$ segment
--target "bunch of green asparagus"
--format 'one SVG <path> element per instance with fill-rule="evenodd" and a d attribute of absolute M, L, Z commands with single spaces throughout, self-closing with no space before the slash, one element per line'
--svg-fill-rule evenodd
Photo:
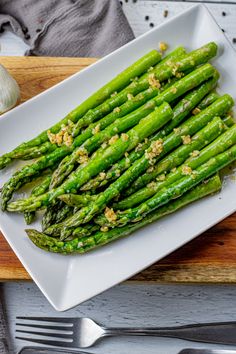
<path fill-rule="evenodd" d="M 128 235 L 134 231 L 175 211 L 194 201 L 219 191 L 223 185 L 218 172 L 236 159 L 236 126 L 231 113 L 234 102 L 231 96 L 227 94 L 221 96 L 215 91 L 219 78 L 219 72 L 208 62 L 217 55 L 217 45 L 212 42 L 189 53 L 182 47 L 178 47 L 163 58 L 157 50 L 153 50 L 142 57 L 91 96 L 59 122 L 30 141 L 23 143 L 12 151 L 0 157 L 0 170 L 15 160 L 33 160 L 14 173 L 10 179 L 3 185 L 1 193 L 1 206 L 4 211 L 23 213 L 26 223 L 30 224 L 35 218 L 38 210 L 45 209 L 42 221 L 42 232 L 31 229 L 26 230 L 28 236 L 35 245 L 48 251 L 66 254 L 83 253 Z M 33 181 L 35 185 L 28 198 L 11 201 L 15 192 Z"/>

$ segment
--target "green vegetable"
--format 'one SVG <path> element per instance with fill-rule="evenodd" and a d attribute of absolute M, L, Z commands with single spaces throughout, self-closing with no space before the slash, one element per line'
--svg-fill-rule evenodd
<path fill-rule="evenodd" d="M 146 104 L 127 116 L 119 120 L 117 120 L 103 131 L 85 142 L 83 146 L 87 152 L 91 152 L 98 148 L 103 141 L 120 131 L 119 126 L 123 127 L 122 131 L 126 128 L 127 122 L 135 122 L 142 117 L 153 111 L 156 106 L 158 106 L 164 102 L 170 103 L 175 99 L 198 85 L 213 75 L 214 86 L 215 85 L 219 75 L 216 71 L 210 64 L 206 64 L 188 75 L 177 82 L 172 86 L 151 100 L 149 100 Z M 52 179 L 51 188 L 54 188 L 61 184 L 65 177 L 69 175 L 74 168 L 78 160 L 78 155 L 81 148 L 78 148 L 69 156 L 62 161 L 59 167 L 55 172 Z M 180 107 L 183 111 L 183 106 Z M 181 113 L 179 109 L 179 107 L 177 109 Z M 180 121 L 180 115 L 178 119 Z M 210 85 L 212 88 L 212 83 Z"/>
<path fill-rule="evenodd" d="M 119 74 L 113 79 L 89 97 L 75 109 L 71 112 L 64 118 L 49 129 L 52 133 L 56 133 L 61 130 L 62 125 L 66 125 L 69 121 L 76 122 L 89 110 L 97 106 L 107 99 L 110 95 L 116 91 L 119 91 L 129 84 L 131 79 L 141 75 L 151 66 L 156 64 L 161 58 L 160 54 L 156 50 L 152 50 Z M 4 168 L 8 164 L 17 156 L 22 152 L 24 156 L 24 151 L 28 148 L 41 145 L 43 143 L 48 141 L 48 130 L 44 131 L 35 138 L 27 142 L 23 143 L 11 152 L 3 155 L 0 159 L 0 169 Z"/>
<path fill-rule="evenodd" d="M 236 145 L 233 145 L 232 147 L 222 153 L 215 156 L 193 171 L 189 174 L 185 175 L 185 171 L 182 169 L 183 177 L 170 185 L 161 189 L 154 196 L 133 209 L 129 209 L 125 211 L 121 212 L 117 212 L 117 218 L 114 222 L 110 222 L 104 217 L 99 217 L 95 220 L 100 225 L 104 225 L 112 227 L 119 226 L 123 226 L 130 222 L 134 222 L 139 221 L 149 213 L 155 210 L 161 206 L 167 203 L 171 200 L 179 197 L 195 186 L 232 162 L 236 159 Z"/>
<path fill-rule="evenodd" d="M 51 180 L 51 175 L 47 176 L 46 176 L 40 184 L 35 186 L 32 190 L 31 195 L 32 196 L 37 196 L 41 195 L 47 191 L 49 187 Z M 31 224 L 34 221 L 36 214 L 35 212 L 25 212 L 24 214 L 24 218 L 27 225 Z"/>
<path fill-rule="evenodd" d="M 191 136 L 201 129 L 208 123 L 218 114 L 223 114 L 229 110 L 233 103 L 232 98 L 228 95 L 224 95 L 206 109 L 196 116 L 190 118 L 180 126 L 177 131 L 173 132 L 163 139 L 162 146 L 162 151 L 154 157 L 150 159 L 150 152 L 152 154 L 153 144 L 155 148 L 155 141 L 142 157 L 134 162 L 129 169 L 124 172 L 116 181 L 109 185 L 109 187 L 102 192 L 94 202 L 83 208 L 66 220 L 63 224 L 64 229 L 77 226 L 83 223 L 87 223 L 93 218 L 95 214 L 100 213 L 109 203 L 112 200 L 120 194 L 124 189 L 133 184 L 134 180 L 157 161 L 158 161 L 170 151 L 182 144 L 182 136 L 190 135 Z"/>
<path fill-rule="evenodd" d="M 206 108 L 217 100 L 220 96 L 219 94 L 213 91 L 214 92 L 211 92 L 201 101 L 197 107 L 198 109 L 202 110 Z"/>
<path fill-rule="evenodd" d="M 185 161 L 193 151 L 200 150 L 207 145 L 223 132 L 225 126 L 222 121 L 219 117 L 215 117 L 209 124 L 204 127 L 199 131 L 193 137 L 189 139 L 190 143 L 185 144 L 181 146 L 168 155 L 156 165 L 152 167 L 152 170 L 145 173 L 136 180 L 131 188 L 135 191 L 147 185 L 161 174 L 169 172 L 171 169 L 176 167 Z M 130 194 L 131 190 L 130 190 L 125 194 Z"/>
<path fill-rule="evenodd" d="M 157 182 L 153 179 L 158 175 L 157 171 L 162 169 L 165 165 L 165 158 L 157 166 L 155 171 L 151 172 L 153 182 L 149 184 L 143 183 L 144 187 L 138 190 L 133 194 L 126 198 L 115 204 L 114 203 L 114 208 L 121 210 L 131 208 L 141 203 L 154 195 L 160 189 L 167 186 L 176 181 L 182 177 L 182 170 L 183 166 L 188 165 L 191 169 L 195 169 L 208 160 L 218 154 L 224 151 L 236 143 L 236 125 L 225 132 L 216 139 L 215 139 L 222 131 L 219 126 L 217 130 L 217 124 L 218 118 L 215 119 L 195 135 L 196 141 L 195 138 L 191 145 L 195 145 L 198 140 L 199 134 L 202 141 L 199 141 L 199 145 L 207 145 L 203 150 L 199 151 L 195 150 L 197 154 L 190 157 L 185 161 L 183 165 L 179 166 L 176 170 L 166 175 L 163 181 L 157 178 Z M 204 135 L 206 139 L 204 143 Z M 184 146 L 179 149 L 186 147 Z M 209 144 L 212 140 L 213 142 Z"/>
<path fill-rule="evenodd" d="M 138 143 L 158 130 L 169 120 L 172 118 L 172 111 L 168 103 L 163 103 L 160 107 L 143 119 L 133 128 L 127 132 L 128 139 L 120 138 L 112 145 L 105 150 L 103 154 L 97 156 L 82 168 L 79 167 L 61 186 L 37 198 L 32 197 L 27 199 L 18 200 L 9 204 L 7 208 L 10 211 L 33 211 L 46 206 L 60 195 L 76 191 L 91 178 L 110 166 L 124 155 L 126 151 L 132 150 Z"/>
<path fill-rule="evenodd" d="M 195 68 L 199 65 L 207 62 L 216 55 L 217 51 L 217 46 L 214 42 L 210 42 L 202 47 L 183 56 L 183 48 L 176 50 L 176 52 L 170 54 L 153 69 L 153 71 L 143 75 L 138 82 L 132 86 L 136 86 L 134 91 L 130 91 L 130 87 L 126 88 L 127 92 L 124 94 L 130 93 L 135 95 L 139 92 L 149 87 L 150 84 L 149 81 L 150 74 L 154 74 L 155 78 L 160 82 L 168 79 L 183 72 L 186 72 Z M 78 130 L 75 129 L 74 137 L 78 134 Z M 116 106 L 120 105 L 120 100 L 117 104 Z"/>
<path fill-rule="evenodd" d="M 26 230 L 27 235 L 36 246 L 50 252 L 69 254 L 77 252 L 78 253 L 84 253 L 93 249 L 104 245 L 117 239 L 119 239 L 129 235 L 133 232 L 153 222 L 158 220 L 162 217 L 168 215 L 193 202 L 209 195 L 215 193 L 221 189 L 221 182 L 219 176 L 215 175 L 206 182 L 200 184 L 179 198 L 163 206 L 151 213 L 139 222 L 122 227 L 111 229 L 105 233 L 100 231 L 89 237 L 85 237 L 81 238 L 80 236 L 70 241 L 61 241 L 56 238 L 53 238 L 43 234 L 35 230 L 31 229 Z"/>
<path fill-rule="evenodd" d="M 162 70 L 168 60 L 177 60 L 185 55 L 187 53 L 183 47 L 178 47 L 157 64 L 152 70 L 148 69 L 148 73 L 144 73 L 139 79 L 135 80 L 121 91 L 111 97 L 103 103 L 92 110 L 90 110 L 85 114 L 83 118 L 78 121 L 75 125 L 72 134 L 73 136 L 77 136 L 83 127 L 87 126 L 93 122 L 94 122 L 108 114 L 115 108 L 120 106 L 127 101 L 127 96 L 130 95 L 136 96 L 140 92 L 149 88 L 149 84 L 147 80 L 148 75 L 152 73 L 157 73 Z"/>
<path fill-rule="evenodd" d="M 235 122 L 234 118 L 230 115 L 226 115 L 226 116 L 222 118 L 222 119 L 226 126 L 231 127 L 235 124 Z"/>
<path fill-rule="evenodd" d="M 80 207 L 87 204 L 96 199 L 96 196 L 90 195 L 86 194 L 88 195 L 66 194 L 64 194 L 57 197 L 69 206 Z"/>
<path fill-rule="evenodd" d="M 152 136 L 148 142 L 143 144 L 137 151 L 135 150 L 131 152 L 128 159 L 124 158 L 120 160 L 114 165 L 111 168 L 106 174 L 99 175 L 94 178 L 81 187 L 81 191 L 94 190 L 100 187 L 103 187 L 112 180 L 117 179 L 117 171 L 122 172 L 129 168 L 131 164 L 143 155 L 145 151 L 150 145 L 153 140 L 157 140 L 159 138 L 163 138 L 169 134 L 176 127 L 184 120 L 197 104 L 201 101 L 204 96 L 216 86 L 217 81 L 220 75 L 216 72 L 214 76 L 192 91 L 182 98 L 177 105 L 173 108 L 173 117 L 171 121 L 164 126 L 162 130 Z M 204 107 L 207 107 L 207 101 L 210 105 L 211 100 L 207 100 Z"/>
<path fill-rule="evenodd" d="M 198 115 L 194 116 L 193 116 L 186 122 L 190 122 L 188 121 L 195 123 L 198 127 L 198 121 L 207 120 L 201 127 L 200 129 L 204 127 L 208 122 L 216 116 L 220 116 L 221 117 L 225 115 L 233 105 L 233 101 L 231 97 L 228 95 L 224 95 L 221 97 L 211 105 L 207 108 L 199 113 Z M 127 196 L 134 193 L 135 191 L 140 189 L 148 183 L 145 174 L 145 177 L 141 177 L 136 180 L 132 185 L 125 193 Z M 189 131 L 185 132 L 180 125 L 180 134 L 181 136 L 192 135 Z M 186 126 L 184 122 L 182 126 Z M 173 132 L 172 134 L 174 135 L 177 133 Z M 199 129 L 194 131 L 194 133 L 199 130 Z"/>

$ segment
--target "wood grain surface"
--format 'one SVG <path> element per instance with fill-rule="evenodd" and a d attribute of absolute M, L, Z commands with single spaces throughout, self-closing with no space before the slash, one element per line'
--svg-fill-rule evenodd
<path fill-rule="evenodd" d="M 212 283 L 236 283 L 236 214 L 234 214 L 169 256 L 135 276 L 129 281 L 168 282 L 172 282 L 176 283 L 180 282 L 195 283 L 203 282 Z M 27 100 L 94 62 L 96 59 L 88 58 L 50 58 L 28 57 L 0 57 L 0 63 L 6 66 L 15 78 L 21 87 L 22 98 L 22 102 Z M 4 281 L 13 280 L 29 280 L 30 277 L 12 251 L 2 235 L 0 233 L 0 280 Z"/>

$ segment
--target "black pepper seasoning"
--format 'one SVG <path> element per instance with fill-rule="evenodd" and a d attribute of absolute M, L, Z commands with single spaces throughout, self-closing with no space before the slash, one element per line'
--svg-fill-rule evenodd
<path fill-rule="evenodd" d="M 145 17 L 146 22 L 147 21 L 149 20 L 149 16 L 147 14 Z"/>
<path fill-rule="evenodd" d="M 224 11 L 222 11 L 222 16 L 226 16 L 226 12 Z"/>
<path fill-rule="evenodd" d="M 150 27 L 154 27 L 154 24 L 151 22 L 149 25 Z"/>
<path fill-rule="evenodd" d="M 234 39 L 232 40 L 235 45 L 236 42 L 236 38 L 232 38 Z"/>
<path fill-rule="evenodd" d="M 163 14 L 164 17 L 166 18 L 168 15 L 168 10 L 165 10 Z"/>
<path fill-rule="evenodd" d="M 24 34 L 28 33 L 28 28 L 24 26 L 22 26 L 22 31 Z"/>

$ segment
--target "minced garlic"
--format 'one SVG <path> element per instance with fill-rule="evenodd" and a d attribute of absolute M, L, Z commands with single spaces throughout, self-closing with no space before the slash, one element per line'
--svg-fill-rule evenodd
<path fill-rule="evenodd" d="M 167 43 L 164 42 L 160 42 L 159 44 L 159 48 L 161 52 L 165 52 L 168 48 L 168 47 Z"/>
<path fill-rule="evenodd" d="M 104 142 L 104 144 L 103 142 L 101 146 L 104 150 L 106 148 L 108 144 L 106 143 L 108 142 Z"/>
<path fill-rule="evenodd" d="M 110 222 L 116 221 L 117 220 L 117 216 L 113 209 L 108 207 L 106 207 L 104 215 L 105 215 L 106 219 Z"/>
<path fill-rule="evenodd" d="M 132 100 L 134 96 L 130 93 L 128 93 L 127 96 L 128 100 Z"/>
<path fill-rule="evenodd" d="M 180 134 L 181 130 L 180 128 L 174 128 L 173 130 L 175 134 Z"/>
<path fill-rule="evenodd" d="M 150 164 L 153 164 L 154 161 L 153 160 L 154 158 L 160 155 L 163 150 L 163 143 L 162 139 L 158 139 L 160 140 L 153 141 L 151 144 L 150 149 L 149 149 L 145 151 L 145 155 L 146 159 L 148 159 Z"/>
<path fill-rule="evenodd" d="M 160 181 L 164 181 L 166 177 L 165 174 L 160 174 L 162 175 L 158 176 L 158 180 Z"/>
<path fill-rule="evenodd" d="M 153 172 L 154 168 L 155 167 L 151 166 L 147 169 L 147 173 L 149 173 Z"/>
<path fill-rule="evenodd" d="M 161 85 L 159 81 L 160 80 L 157 80 L 154 73 L 151 73 L 148 77 L 148 81 L 150 86 L 158 89 L 162 86 Z"/>
<path fill-rule="evenodd" d="M 110 146 L 111 145 L 114 144 L 119 138 L 119 137 L 117 134 L 112 137 L 111 138 L 108 142 Z"/>
<path fill-rule="evenodd" d="M 186 165 L 182 167 L 182 173 L 185 175 L 191 175 L 192 174 L 192 170 L 191 167 L 190 167 Z"/>
<path fill-rule="evenodd" d="M 173 87 L 169 90 L 174 94 L 178 93 L 177 92 L 177 88 L 175 87 Z"/>
<path fill-rule="evenodd" d="M 77 151 L 78 161 L 80 164 L 87 163 L 88 161 L 88 152 L 85 148 L 81 148 Z"/>
<path fill-rule="evenodd" d="M 62 126 L 62 128 L 58 133 L 54 134 L 49 131 L 47 131 L 47 134 L 49 139 L 52 144 L 56 144 L 59 146 L 60 146 L 64 143 L 67 146 L 71 146 L 73 142 L 73 140 L 72 136 L 68 133 L 69 126 Z"/>
<path fill-rule="evenodd" d="M 103 226 L 99 229 L 101 230 L 99 231 L 106 232 L 109 230 L 107 226 Z"/>
<path fill-rule="evenodd" d="M 193 115 L 196 115 L 200 113 L 201 111 L 197 106 L 192 112 Z"/>
<path fill-rule="evenodd" d="M 119 107 L 115 107 L 113 111 L 113 112 L 118 113 L 119 113 L 121 109 Z"/>
<path fill-rule="evenodd" d="M 135 151 L 136 152 L 140 151 L 143 145 L 144 144 L 140 143 L 136 146 Z"/>
<path fill-rule="evenodd" d="M 146 186 L 149 188 L 154 189 L 156 185 L 156 183 L 155 182 L 151 182 Z"/>
<path fill-rule="evenodd" d="M 103 180 L 106 178 L 106 173 L 104 172 L 100 172 L 99 175 L 100 179 Z"/>
<path fill-rule="evenodd" d="M 121 136 L 122 141 L 127 142 L 129 139 L 129 135 L 125 133 L 122 133 Z"/>
<path fill-rule="evenodd" d="M 92 134 L 94 135 L 100 132 L 100 124 L 97 124 L 92 130 Z"/>
<path fill-rule="evenodd" d="M 69 147 L 70 146 L 72 145 L 73 141 L 73 139 L 71 135 L 68 135 L 70 134 L 66 131 L 63 136 L 63 141 L 65 145 Z"/>
<path fill-rule="evenodd" d="M 183 142 L 184 145 L 187 145 L 191 143 L 191 139 L 190 135 L 185 135 L 187 136 L 181 136 L 181 138 Z"/>
<path fill-rule="evenodd" d="M 197 150 L 193 150 L 195 151 L 192 151 L 191 156 L 193 157 L 197 157 L 200 153 L 201 152 Z"/>

